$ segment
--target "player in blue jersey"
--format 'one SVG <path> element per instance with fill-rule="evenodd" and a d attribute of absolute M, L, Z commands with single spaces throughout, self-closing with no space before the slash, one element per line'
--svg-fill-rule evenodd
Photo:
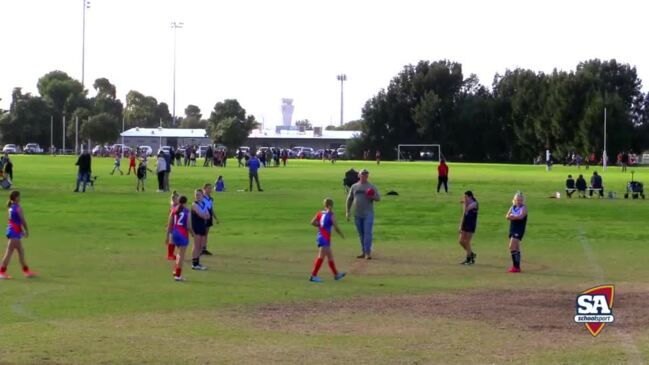
<path fill-rule="evenodd" d="M 26 220 L 25 220 L 23 211 L 20 205 L 20 191 L 11 191 L 7 205 L 9 211 L 8 228 L 7 226 L 6 236 L 8 239 L 8 246 L 0 266 L 0 279 L 8 279 L 12 278 L 6 272 L 9 262 L 14 251 L 18 252 L 20 262 L 25 276 L 29 278 L 37 275 L 30 270 L 25 260 L 25 255 L 21 240 L 28 237 L 28 229 Z"/>
<path fill-rule="evenodd" d="M 327 197 L 324 201 L 324 209 L 315 215 L 310 224 L 318 228 L 318 232 L 316 242 L 319 249 L 318 255 L 315 260 L 310 279 L 311 282 L 322 282 L 322 279 L 317 276 L 318 272 L 324 261 L 324 258 L 327 257 L 329 266 L 334 276 L 335 280 L 339 280 L 347 275 L 343 272 L 338 272 L 336 268 L 331 247 L 331 232 L 333 227 L 338 234 L 344 239 L 344 236 L 337 224 L 334 214 L 332 210 L 333 206 L 333 200 Z"/>
<path fill-rule="evenodd" d="M 192 253 L 192 270 L 205 270 L 208 268 L 200 264 L 200 257 L 203 250 L 207 233 L 207 221 L 209 217 L 209 213 L 205 204 L 203 191 L 200 189 L 195 190 L 195 200 L 192 205 L 191 210 L 191 224 L 194 235 L 194 243 Z"/>
<path fill-rule="evenodd" d="M 513 199 L 512 206 L 506 215 L 506 219 L 510 220 L 510 224 L 509 239 L 510 237 L 509 247 L 511 254 L 513 266 L 507 271 L 511 273 L 517 273 L 521 272 L 520 263 L 521 259 L 520 244 L 523 238 L 525 232 L 528 214 L 527 208 L 524 202 L 524 197 L 521 192 L 517 192 Z"/>
<path fill-rule="evenodd" d="M 459 233 L 460 233 L 459 243 L 466 250 L 466 259 L 460 264 L 467 265 L 471 265 L 475 263 L 476 254 L 472 251 L 471 240 L 475 231 L 477 226 L 478 210 L 478 202 L 471 191 L 466 191 L 464 195 L 463 206 L 463 215 L 461 220 Z"/>
<path fill-rule="evenodd" d="M 219 223 L 218 219 L 214 211 L 214 201 L 211 195 L 213 188 L 211 184 L 208 183 L 204 185 L 203 192 L 203 202 L 207 211 L 208 215 L 208 219 L 206 221 L 206 233 L 202 248 L 201 255 L 212 255 L 212 253 L 207 250 L 207 245 L 210 229 L 215 223 Z"/>
<path fill-rule="evenodd" d="M 174 268 L 174 279 L 177 281 L 184 281 L 182 274 L 182 268 L 186 250 L 189 244 L 189 235 L 195 236 L 188 222 L 190 214 L 188 209 L 186 208 L 187 198 L 184 196 L 180 196 L 176 207 L 172 209 L 169 219 L 167 232 L 171 239 L 172 244 L 178 249 L 178 253 L 176 256 L 176 260 Z"/>

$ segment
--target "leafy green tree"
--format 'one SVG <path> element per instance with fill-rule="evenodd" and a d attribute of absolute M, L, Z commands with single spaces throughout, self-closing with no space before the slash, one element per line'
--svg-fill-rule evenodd
<path fill-rule="evenodd" d="M 299 120 L 295 122 L 296 127 L 301 128 L 302 128 L 305 130 L 313 130 L 313 127 L 311 123 L 308 119 L 303 119 L 305 120 Z"/>
<path fill-rule="evenodd" d="M 190 104 L 185 109 L 185 117 L 181 119 L 180 124 L 180 128 L 200 129 L 204 129 L 207 125 L 207 121 L 202 118 L 201 110 L 198 106 Z"/>
<path fill-rule="evenodd" d="M 30 94 L 23 94 L 21 88 L 15 88 L 12 93 L 12 100 L 9 112 L 0 114 L 0 133 L 3 143 L 11 143 L 23 145 L 31 142 L 38 143 L 42 146 L 48 146 L 50 142 L 50 124 L 52 112 L 49 105 L 42 98 L 33 96 Z M 55 137 L 61 139 L 60 127 L 58 133 Z"/>
<path fill-rule="evenodd" d="M 258 123 L 253 115 L 247 115 L 245 110 L 236 99 L 227 99 L 222 102 L 217 102 L 207 123 L 207 132 L 214 142 L 223 144 L 231 150 L 239 146 L 245 141 L 252 130 L 258 127 Z"/>
<path fill-rule="evenodd" d="M 101 113 L 91 118 L 83 124 L 80 130 L 80 136 L 84 139 L 88 139 L 100 144 L 111 143 L 117 140 L 119 133 L 120 124 L 113 115 L 106 113 Z"/>
<path fill-rule="evenodd" d="M 132 90 L 128 92 L 126 99 L 126 107 L 124 111 L 125 122 L 128 128 L 138 127 L 146 127 L 151 128 L 160 126 L 160 118 L 163 117 L 164 111 L 159 106 L 157 101 L 154 97 L 148 96 L 136 91 Z M 168 107 L 166 107 L 166 113 L 165 118 L 169 114 Z M 172 118 L 169 115 L 169 120 Z"/>
<path fill-rule="evenodd" d="M 56 116 L 61 117 L 64 115 L 71 115 L 76 108 L 85 104 L 86 96 L 86 92 L 80 82 L 71 78 L 67 73 L 60 71 L 52 71 L 41 77 L 38 81 L 37 86 L 39 93 L 45 102 L 51 106 Z"/>

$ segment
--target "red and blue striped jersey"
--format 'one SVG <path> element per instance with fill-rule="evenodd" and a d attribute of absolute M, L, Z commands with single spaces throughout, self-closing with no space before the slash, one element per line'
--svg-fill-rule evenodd
<path fill-rule="evenodd" d="M 173 215 L 174 219 L 173 224 L 173 231 L 185 237 L 189 237 L 188 230 L 188 218 L 189 212 L 187 208 L 183 208 L 183 210 L 179 212 L 177 211 L 178 207 L 173 210 Z"/>
<path fill-rule="evenodd" d="M 331 240 L 331 232 L 333 224 L 332 216 L 333 218 L 333 212 L 324 210 L 326 211 L 321 211 L 317 213 L 316 218 L 319 224 L 318 229 L 317 241 L 321 244 L 330 244 Z"/>
<path fill-rule="evenodd" d="M 9 215 L 7 231 L 8 233 L 12 232 L 18 234 L 22 233 L 22 221 L 20 217 L 19 212 L 20 206 L 14 202 L 9 209 Z"/>

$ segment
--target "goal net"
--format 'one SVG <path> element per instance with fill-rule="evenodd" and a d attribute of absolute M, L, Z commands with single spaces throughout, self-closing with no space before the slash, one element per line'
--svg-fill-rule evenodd
<path fill-rule="evenodd" d="M 441 150 L 441 146 L 438 144 L 399 144 L 397 147 L 397 151 L 398 161 L 428 161 L 439 162 L 442 157 Z"/>

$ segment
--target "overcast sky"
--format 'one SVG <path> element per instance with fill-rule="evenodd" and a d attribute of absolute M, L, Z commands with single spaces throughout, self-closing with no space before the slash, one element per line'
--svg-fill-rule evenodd
<path fill-rule="evenodd" d="M 490 85 L 494 75 L 509 68 L 522 67 L 545 72 L 574 69 L 578 62 L 592 58 L 613 58 L 637 67 L 640 78 L 649 80 L 649 54 L 646 45 L 648 6 L 645 1 L 555 0 L 536 1 L 424 0 L 375 1 L 347 0 L 312 1 L 308 0 L 92 0 L 86 15 L 86 86 L 93 96 L 92 81 L 104 76 L 117 86 L 118 97 L 124 101 L 126 93 L 133 89 L 172 105 L 173 37 L 170 21 L 184 22 L 184 28 L 177 30 L 177 84 L 176 114 L 181 115 L 188 104 L 198 104 L 206 118 L 217 101 L 233 97 L 268 127 L 281 123 L 281 98 L 294 98 L 294 120 L 307 118 L 317 125 L 340 124 L 340 85 L 335 75 L 346 73 L 344 121 L 358 119 L 365 102 L 382 88 L 407 64 L 423 60 L 448 59 L 462 63 L 465 76 L 475 72 L 484 85 Z M 61 70 L 81 80 L 82 11 L 83 0 L 0 0 L 0 28 L 2 51 L 0 62 L 0 106 L 8 109 L 12 88 L 19 86 L 26 92 L 37 93 L 36 84 L 39 77 L 52 70 Z"/>

